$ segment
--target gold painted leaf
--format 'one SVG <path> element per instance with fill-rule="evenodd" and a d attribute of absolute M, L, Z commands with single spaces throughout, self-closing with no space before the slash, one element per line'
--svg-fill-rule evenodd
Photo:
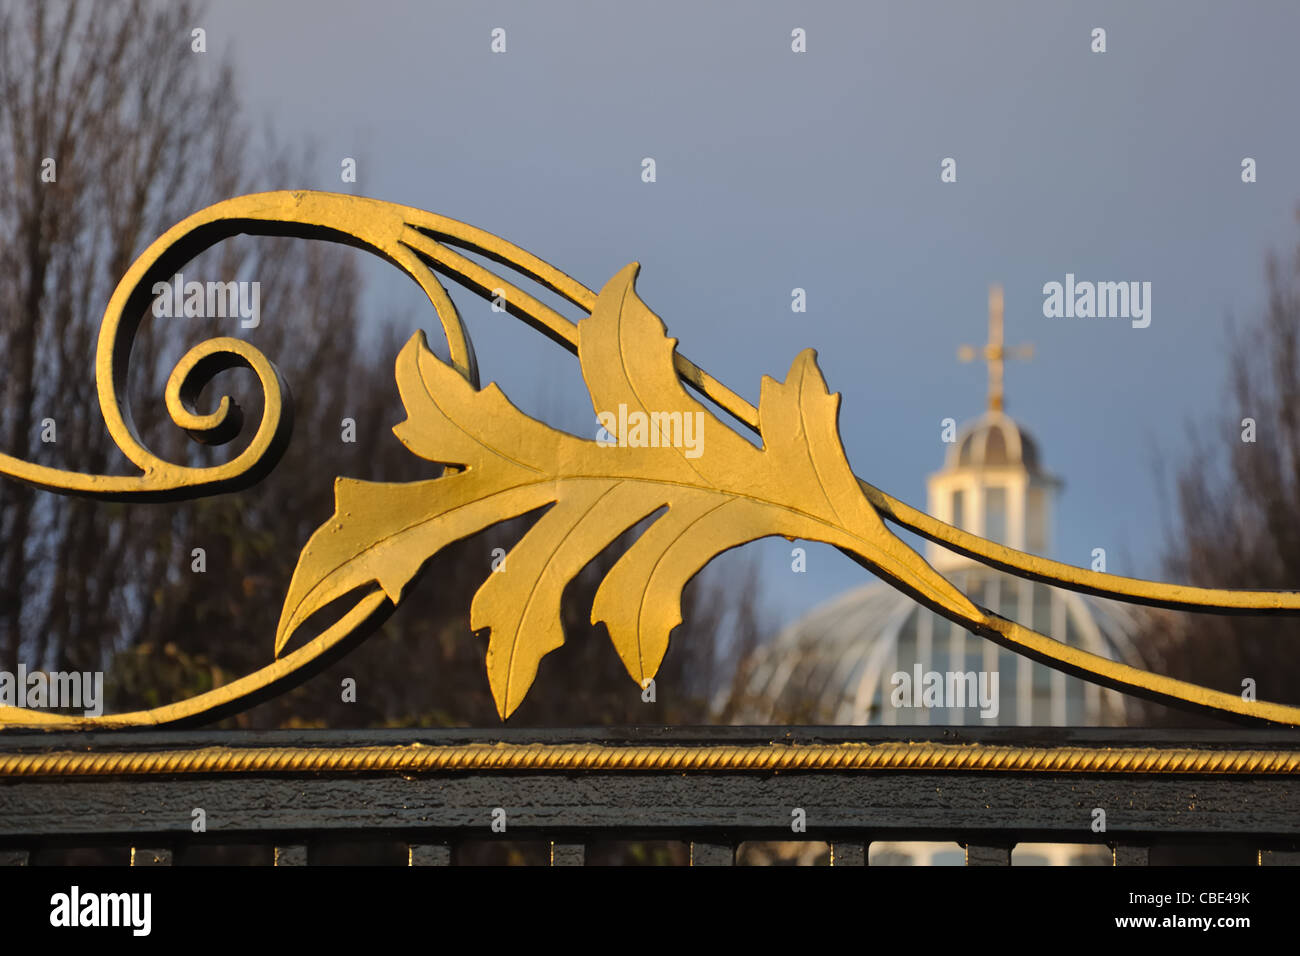
<path fill-rule="evenodd" d="M 368 585 L 396 604 L 421 566 L 442 548 L 495 523 L 550 506 L 507 554 L 500 572 L 488 571 L 470 606 L 471 627 L 488 630 L 487 673 L 499 714 L 505 719 L 521 704 L 545 655 L 563 644 L 560 604 L 567 583 L 623 532 L 653 515 L 650 525 L 616 562 L 596 592 L 591 621 L 606 623 L 616 652 L 638 685 L 656 674 L 672 631 L 681 621 L 681 590 L 700 569 L 725 550 L 768 535 L 824 541 L 840 547 L 927 603 L 974 609 L 965 597 L 889 531 L 863 496 L 843 454 L 837 427 L 839 396 L 828 392 L 811 349 L 797 356 L 784 383 L 763 377 L 759 411 L 764 447 L 754 447 L 686 392 L 674 369 L 675 342 L 634 291 L 637 266 L 632 263 L 605 285 L 590 316 L 579 323 L 579 358 L 595 411 L 614 441 L 583 440 L 532 419 L 513 406 L 494 383 L 479 391 L 430 352 L 421 332 L 409 341 L 397 359 L 396 378 L 408 418 L 393 430 L 420 457 L 461 469 L 435 479 L 404 484 L 337 481 L 335 515 L 309 539 L 294 573 L 276 637 L 277 655 L 301 623 L 329 603 Z"/>

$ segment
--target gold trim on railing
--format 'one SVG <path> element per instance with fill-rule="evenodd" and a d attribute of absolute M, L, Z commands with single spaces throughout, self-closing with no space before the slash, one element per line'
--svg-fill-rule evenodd
<path fill-rule="evenodd" d="M 183 750 L 92 752 L 0 753 L 0 777 L 162 776 L 184 774 L 412 773 L 503 772 L 624 772 L 767 773 L 801 771 L 935 771 L 1115 774 L 1287 775 L 1300 772 L 1300 751 L 1178 748 L 1088 747 L 1033 747 L 921 742 L 853 743 L 832 744 L 704 745 L 509 744 L 421 745 L 342 747 L 214 747 Z"/>

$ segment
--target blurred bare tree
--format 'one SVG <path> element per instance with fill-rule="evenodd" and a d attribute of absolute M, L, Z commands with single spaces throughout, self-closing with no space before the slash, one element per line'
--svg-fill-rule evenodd
<path fill-rule="evenodd" d="M 143 437 L 162 458 L 195 464 L 224 460 L 231 452 L 195 446 L 166 417 L 162 384 L 185 349 L 216 334 L 247 337 L 281 367 L 295 394 L 295 437 L 281 464 L 261 485 L 239 494 L 172 504 L 116 504 L 65 498 L 0 479 L 0 668 L 108 669 L 111 710 L 155 706 L 220 684 L 269 663 L 278 611 L 301 546 L 333 509 L 332 475 L 400 481 L 431 477 L 430 465 L 409 454 L 390 431 L 404 416 L 393 380 L 393 359 L 413 327 L 410 318 L 362 321 L 357 251 L 318 242 L 244 237 L 212 249 L 185 268 L 187 280 L 257 280 L 263 292 L 261 325 L 246 330 L 230 319 L 148 319 L 135 345 L 130 386 L 132 412 Z M 190 36 L 199 14 L 187 4 L 32 2 L 0 5 L 0 409 L 0 450 L 19 458 L 76 471 L 110 473 L 130 468 L 108 438 L 99 415 L 92 367 L 100 313 L 118 279 L 144 247 L 179 219 L 213 202 L 248 191 L 300 186 L 305 157 L 251 144 L 230 67 L 191 52 Z M 324 675 L 230 722 L 241 726 L 498 724 L 483 666 L 486 641 L 469 632 L 469 598 L 488 572 L 490 551 L 522 535 L 530 519 L 500 525 L 437 556 L 386 627 Z M 683 615 L 649 704 L 622 668 L 606 636 L 588 623 L 592 593 L 617 552 L 613 548 L 585 570 L 565 594 L 566 646 L 544 659 L 536 686 L 510 723 L 706 722 L 722 705 L 732 666 L 758 634 L 754 569 L 732 563 L 707 571 L 685 591 Z M 244 405 L 249 423 L 262 413 L 253 377 L 232 371 L 210 386 L 203 402 L 227 391 Z M 343 703 L 339 681 L 356 679 L 357 703 Z M 356 421 L 356 442 L 340 441 L 342 419 Z M 57 441 L 42 441 L 43 420 L 54 420 Z M 195 547 L 204 548 L 206 571 L 191 569 Z"/>
<path fill-rule="evenodd" d="M 1167 515 L 1163 570 L 1168 580 L 1205 587 L 1293 590 L 1300 587 L 1300 244 L 1287 262 L 1270 255 L 1265 266 L 1267 302 L 1260 316 L 1244 325 L 1229 322 L 1227 347 L 1229 383 L 1218 419 L 1188 424 L 1189 453 L 1173 469 L 1171 514 Z M 1252 689 L 1258 699 L 1300 704 L 1300 659 L 1294 651 L 1300 639 L 1300 618 L 1193 614 L 1151 611 L 1142 652 L 1155 670 L 1234 694 Z M 1213 725 L 1217 722 L 1149 704 L 1152 721 L 1173 726 Z"/>
<path fill-rule="evenodd" d="M 138 251 L 181 216 L 242 185 L 237 158 L 242 147 L 228 73 L 207 84 L 185 58 L 189 48 L 180 42 L 192 14 L 183 5 L 153 16 L 141 4 L 6 5 L 0 13 L 0 310 L 0 350 L 5 368 L 0 445 L 8 454 L 54 466 L 99 472 L 121 466 L 98 417 L 93 364 L 98 315 L 112 288 Z M 132 608 L 118 569 L 145 571 L 157 563 L 100 505 L 53 498 L 6 481 L 0 493 L 0 649 L 7 663 L 19 655 L 31 666 L 96 667 L 140 609 Z M 139 343 L 137 368 L 157 366 L 160 339 Z M 41 422 L 49 418 L 55 425 L 54 442 L 42 441 Z M 140 410 L 148 427 L 148 406 Z"/>

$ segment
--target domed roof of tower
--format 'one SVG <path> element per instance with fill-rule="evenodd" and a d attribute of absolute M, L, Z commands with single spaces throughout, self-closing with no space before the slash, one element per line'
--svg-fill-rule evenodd
<path fill-rule="evenodd" d="M 945 469 L 971 468 L 975 469 L 1022 466 L 1031 473 L 1041 474 L 1038 447 L 1031 435 L 1014 420 L 1001 411 L 989 411 L 979 418 L 963 426 L 955 442 L 948 450 L 945 461 Z"/>

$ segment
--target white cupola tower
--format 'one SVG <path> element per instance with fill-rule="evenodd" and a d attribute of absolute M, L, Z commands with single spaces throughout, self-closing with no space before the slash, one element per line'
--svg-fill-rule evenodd
<path fill-rule="evenodd" d="M 1003 295 L 1000 285 L 989 289 L 989 342 L 980 349 L 963 345 L 958 356 L 965 362 L 981 356 L 988 362 L 989 383 L 988 410 L 979 418 L 963 425 L 950 446 L 942 469 L 927 478 L 928 512 L 934 517 L 968 532 L 1035 555 L 1046 555 L 1050 552 L 1054 496 L 1063 484 L 1041 468 L 1036 443 L 1021 426 L 1005 414 L 1003 380 L 1005 358 L 1032 358 L 1032 346 L 1005 347 L 1003 343 Z M 927 547 L 927 559 L 940 571 L 969 563 L 968 559 L 931 542 Z"/>

